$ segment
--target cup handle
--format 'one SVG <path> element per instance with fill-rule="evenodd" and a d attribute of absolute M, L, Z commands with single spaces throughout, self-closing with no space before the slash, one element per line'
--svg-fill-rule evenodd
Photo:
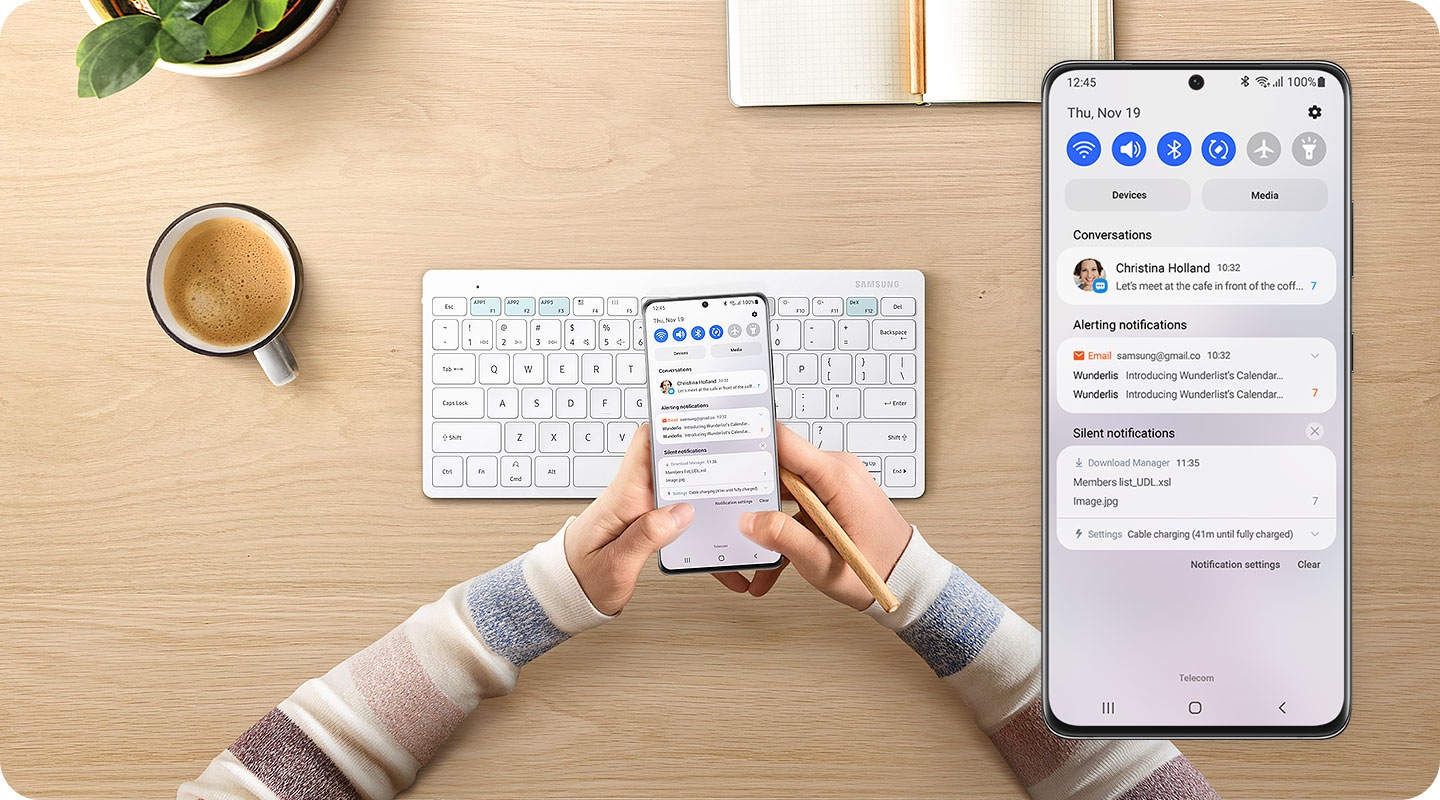
<path fill-rule="evenodd" d="M 254 352 L 256 357 L 267 376 L 276 387 L 286 385 L 297 377 L 298 373 L 297 363 L 283 336 L 278 335 L 268 343 Z"/>

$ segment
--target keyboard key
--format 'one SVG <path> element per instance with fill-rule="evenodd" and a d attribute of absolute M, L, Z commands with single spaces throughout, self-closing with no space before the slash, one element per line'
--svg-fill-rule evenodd
<path fill-rule="evenodd" d="M 645 357 L 643 353 L 627 353 L 616 356 L 616 382 L 622 385 L 639 385 L 645 383 Z"/>
<path fill-rule="evenodd" d="M 846 303 L 846 316 L 872 317 L 877 314 L 878 306 L 878 302 L 876 298 L 872 297 L 848 297 Z"/>
<path fill-rule="evenodd" d="M 599 328 L 599 347 L 603 350 L 625 350 L 630 348 L 631 328 L 630 320 L 624 319 L 605 319 L 600 321 Z M 638 321 L 636 327 L 640 327 Z"/>
<path fill-rule="evenodd" d="M 917 442 L 916 425 L 910 422 L 849 422 L 847 426 L 846 436 L 850 447 L 854 452 L 879 453 L 912 453 L 916 451 Z"/>
<path fill-rule="evenodd" d="M 503 387 L 494 387 L 487 392 L 487 416 L 492 419 L 514 419 L 518 417 L 519 396 L 517 388 L 505 386 Z"/>
<path fill-rule="evenodd" d="M 432 312 L 434 316 L 464 316 L 467 306 L 466 298 L 460 297 L 437 297 L 432 300 Z"/>
<path fill-rule="evenodd" d="M 552 384 L 561 385 L 577 384 L 580 376 L 580 356 L 575 353 L 551 353 L 547 359 L 547 381 Z"/>
<path fill-rule="evenodd" d="M 586 389 L 580 388 L 561 388 L 557 390 L 556 399 L 557 403 L 556 416 L 562 419 L 585 419 L 588 414 L 588 393 Z"/>
<path fill-rule="evenodd" d="M 648 400 L 646 390 L 642 387 L 626 387 L 624 391 L 624 416 L 628 419 L 645 420 L 648 416 Z"/>
<path fill-rule="evenodd" d="M 497 297 L 472 297 L 470 300 L 470 308 L 469 312 L 471 316 L 482 317 L 492 317 L 501 315 L 501 300 Z"/>
<path fill-rule="evenodd" d="M 561 349 L 562 344 L 561 329 L 562 321 L 557 319 L 538 319 L 531 322 L 530 328 L 531 338 L 531 349 L 548 351 Z"/>
<path fill-rule="evenodd" d="M 574 350 L 592 350 L 595 346 L 597 323 L 595 319 L 581 319 L 568 320 L 565 326 L 566 330 L 565 343 L 567 349 Z"/>
<path fill-rule="evenodd" d="M 772 356 L 772 383 L 777 384 L 785 383 L 786 374 L 784 356 L 775 352 Z"/>
<path fill-rule="evenodd" d="M 622 458 L 617 456 L 611 457 L 578 457 L 574 458 L 574 467 L 573 484 L 578 487 L 607 487 L 618 472 Z"/>
<path fill-rule="evenodd" d="M 571 445 L 569 435 L 569 423 L 561 421 L 540 422 L 538 431 L 539 451 L 543 453 L 570 453 Z"/>
<path fill-rule="evenodd" d="M 803 345 L 805 350 L 818 350 L 827 351 L 835 349 L 836 331 L 834 320 L 805 320 L 803 327 Z"/>
<path fill-rule="evenodd" d="M 839 297 L 815 297 L 811 304 L 811 313 L 817 317 L 838 317 L 844 314 L 844 300 Z"/>
<path fill-rule="evenodd" d="M 526 387 L 521 394 L 521 416 L 530 419 L 550 419 L 554 417 L 553 392 L 550 387 Z"/>
<path fill-rule="evenodd" d="M 504 312 L 505 316 L 530 316 L 535 314 L 535 298 L 531 297 L 507 297 L 504 301 Z"/>
<path fill-rule="evenodd" d="M 841 384 L 851 384 L 853 372 L 853 357 L 847 353 L 827 354 L 821 357 L 821 377 L 823 382 L 830 385 Z"/>
<path fill-rule="evenodd" d="M 432 452 L 458 452 L 491 453 L 499 451 L 501 431 L 499 422 L 434 422 L 432 426 Z"/>
<path fill-rule="evenodd" d="M 885 485 L 899 487 L 915 487 L 916 459 L 912 456 L 890 456 L 885 459 Z"/>
<path fill-rule="evenodd" d="M 433 383 L 449 385 L 460 384 L 475 384 L 475 355 L 468 353 L 455 353 L 451 354 L 432 354 L 432 364 L 431 379 Z"/>
<path fill-rule="evenodd" d="M 785 419 L 793 417 L 793 390 L 789 388 L 774 388 L 776 417 L 781 419 Z"/>
<path fill-rule="evenodd" d="M 495 329 L 496 333 L 496 348 L 503 350 L 523 350 L 526 346 L 528 329 L 524 323 L 508 320 L 496 321 Z"/>
<path fill-rule="evenodd" d="M 872 329 L 872 347 L 878 351 L 915 350 L 915 322 L 912 318 L 908 320 L 886 320 L 877 322 Z"/>
<path fill-rule="evenodd" d="M 827 391 L 821 388 L 800 388 L 795 391 L 795 417 L 801 419 L 824 419 L 826 415 Z"/>
<path fill-rule="evenodd" d="M 485 414 L 483 395 L 483 388 L 434 388 L 432 392 L 432 416 L 438 418 L 483 418 Z"/>
<path fill-rule="evenodd" d="M 479 376 L 481 384 L 498 385 L 510 384 L 510 355 L 490 353 L 479 355 Z"/>
<path fill-rule="evenodd" d="M 458 348 L 458 335 L 459 329 L 458 320 L 450 319 L 438 320 L 433 320 L 431 343 L 432 348 L 438 350 L 453 350 Z"/>
<path fill-rule="evenodd" d="M 776 313 L 780 316 L 786 317 L 805 316 L 809 314 L 809 297 L 782 297 L 778 299 Z"/>
<path fill-rule="evenodd" d="M 608 299 L 608 313 L 613 316 L 634 316 L 639 314 L 640 307 L 638 298 L 632 297 L 612 297 Z"/>
<path fill-rule="evenodd" d="M 591 417 L 598 419 L 620 419 L 622 408 L 622 397 L 620 388 L 607 387 L 591 389 L 590 405 Z"/>
<path fill-rule="evenodd" d="M 775 350 L 786 351 L 801 349 L 801 321 L 792 319 L 776 319 L 771 321 L 772 337 L 772 343 Z"/>
<path fill-rule="evenodd" d="M 433 485 L 437 487 L 459 487 L 463 485 L 463 473 L 464 469 L 463 458 L 459 456 L 434 456 L 432 460 L 431 480 Z"/>
<path fill-rule="evenodd" d="M 636 423 L 627 421 L 612 422 L 607 425 L 607 450 L 612 453 L 624 453 L 630 444 L 632 436 L 638 427 Z"/>
<path fill-rule="evenodd" d="M 808 441 L 810 426 L 808 422 L 791 420 L 787 420 L 782 423 L 793 432 L 802 438 Z"/>
<path fill-rule="evenodd" d="M 528 352 L 514 354 L 513 367 L 514 383 L 518 385 L 538 385 L 544 382 L 546 376 L 545 365 L 545 357 L 542 353 Z"/>
<path fill-rule="evenodd" d="M 466 458 L 466 485 L 472 487 L 494 487 L 498 485 L 498 459 L 494 456 L 471 456 Z"/>
<path fill-rule="evenodd" d="M 598 317 L 603 315 L 605 310 L 605 304 L 603 299 L 598 297 L 578 297 L 573 299 L 573 315 L 580 317 Z"/>
<path fill-rule="evenodd" d="M 580 422 L 573 425 L 575 453 L 604 453 L 605 441 L 605 435 L 604 424 L 599 422 Z"/>
<path fill-rule="evenodd" d="M 818 382 L 819 358 L 815 353 L 792 353 L 786 357 L 786 384 L 814 384 Z"/>
<path fill-rule="evenodd" d="M 536 423 L 528 422 L 511 422 L 505 423 L 504 438 L 505 450 L 510 453 L 534 453 L 536 448 Z"/>
<path fill-rule="evenodd" d="M 532 481 L 531 466 L 531 456 L 507 456 L 501 458 L 501 477 L 502 485 L 508 487 L 529 487 Z"/>
<path fill-rule="evenodd" d="M 461 346 L 468 350 L 490 350 L 494 345 L 494 321 L 487 319 L 466 319 L 462 321 L 461 340 Z"/>
<path fill-rule="evenodd" d="M 912 353 L 897 353 L 889 356 L 889 374 L 891 382 L 897 384 L 914 385 L 916 377 L 916 356 Z"/>
<path fill-rule="evenodd" d="M 870 332 L 870 322 L 862 319 L 846 319 L 839 322 L 839 334 L 838 349 L 845 351 L 869 350 Z"/>
<path fill-rule="evenodd" d="M 861 415 L 861 394 L 860 389 L 852 387 L 830 389 L 830 417 L 837 419 L 858 419 Z M 866 413 L 867 417 L 872 415 Z"/>
<path fill-rule="evenodd" d="M 889 317 L 898 316 L 914 316 L 916 312 L 916 299 L 912 297 L 887 297 L 881 299 L 881 315 Z"/>
<path fill-rule="evenodd" d="M 570 312 L 570 299 L 567 297 L 542 297 L 539 301 L 539 312 L 541 316 L 552 317 L 562 317 L 569 316 Z"/>
<path fill-rule="evenodd" d="M 818 449 L 838 452 L 844 450 L 844 423 L 836 422 L 816 422 L 811 425 L 811 433 L 810 440 Z"/>
<path fill-rule="evenodd" d="M 864 392 L 864 417 L 871 419 L 915 419 L 917 407 L 915 390 L 908 388 L 866 388 Z"/>
<path fill-rule="evenodd" d="M 881 477 L 883 469 L 882 459 L 877 456 L 859 456 L 860 460 L 872 477 L 876 479 L 877 483 L 882 483 Z"/>
<path fill-rule="evenodd" d="M 868 353 L 856 355 L 855 364 L 856 383 L 864 385 L 886 384 L 886 358 L 883 354 Z"/>
<path fill-rule="evenodd" d="M 581 356 L 580 371 L 581 383 L 593 385 L 609 385 L 614 383 L 614 371 L 613 356 L 607 353 L 588 353 Z"/>
<path fill-rule="evenodd" d="M 542 487 L 568 487 L 570 476 L 570 460 L 568 456 L 540 456 L 535 459 L 535 485 Z"/>

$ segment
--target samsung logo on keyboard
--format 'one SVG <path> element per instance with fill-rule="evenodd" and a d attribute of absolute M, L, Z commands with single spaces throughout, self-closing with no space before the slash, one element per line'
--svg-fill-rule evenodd
<path fill-rule="evenodd" d="M 893 280 L 856 280 L 854 283 L 856 289 L 871 288 L 900 288 L 900 282 Z"/>

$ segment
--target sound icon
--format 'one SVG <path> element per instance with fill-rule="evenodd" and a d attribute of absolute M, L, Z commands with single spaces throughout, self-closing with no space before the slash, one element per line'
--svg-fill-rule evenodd
<path fill-rule="evenodd" d="M 1121 133 L 1114 141 L 1113 148 L 1113 154 L 1116 161 L 1123 166 L 1133 166 L 1139 163 L 1145 157 L 1146 147 L 1144 140 L 1139 134 L 1132 132 Z"/>

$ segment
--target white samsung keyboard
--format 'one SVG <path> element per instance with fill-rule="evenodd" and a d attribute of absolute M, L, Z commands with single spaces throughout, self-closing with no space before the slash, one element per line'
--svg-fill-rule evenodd
<path fill-rule="evenodd" d="M 891 498 L 918 498 L 924 491 L 924 275 L 916 270 L 428 270 L 423 278 L 423 489 L 434 498 L 593 498 L 610 482 L 637 426 L 648 420 L 644 332 L 640 313 L 644 299 L 758 291 L 770 300 L 776 418 L 821 448 L 855 452 Z"/>

